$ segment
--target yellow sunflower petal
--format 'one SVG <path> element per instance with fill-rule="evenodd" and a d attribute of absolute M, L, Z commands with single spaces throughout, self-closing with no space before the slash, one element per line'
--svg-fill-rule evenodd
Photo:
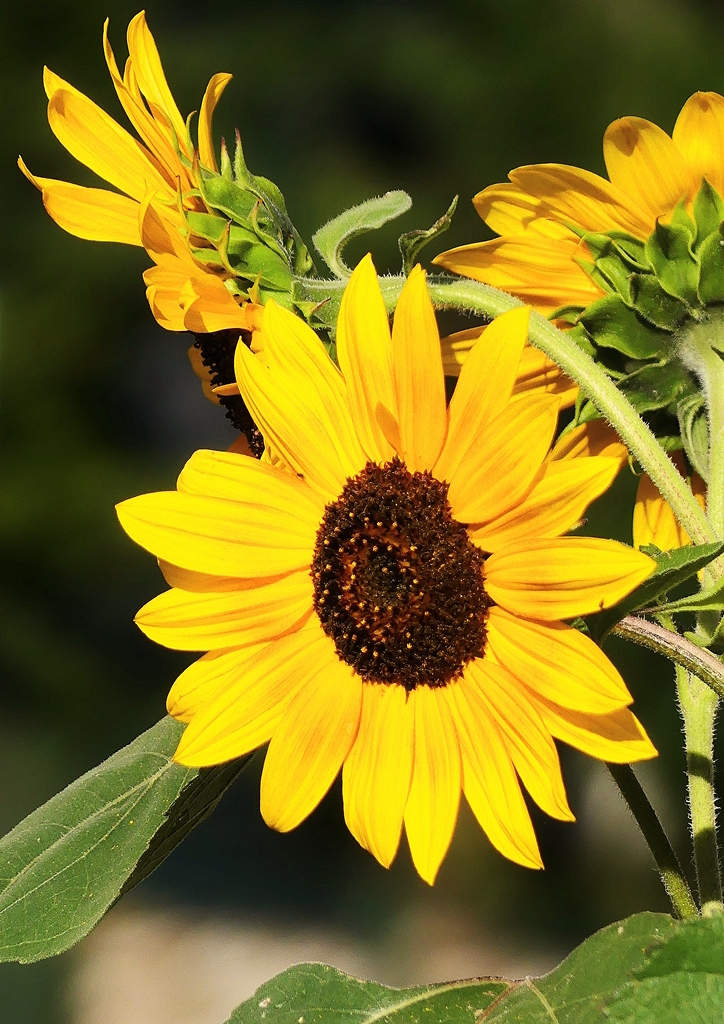
<path fill-rule="evenodd" d="M 434 311 L 427 288 L 425 273 L 418 264 L 406 280 L 396 307 L 392 332 L 394 376 L 396 387 L 399 429 L 402 448 L 400 453 L 410 472 L 431 470 L 444 443 L 447 423 L 445 384 L 440 352 L 440 340 Z"/>
<path fill-rule="evenodd" d="M 141 11 L 130 21 L 127 32 L 127 42 L 134 73 L 141 92 L 148 101 L 152 109 L 155 107 L 161 110 L 175 133 L 179 146 L 187 150 L 186 154 L 190 159 L 192 155 L 187 144 L 188 134 L 185 122 L 176 104 L 167 82 L 156 45 L 152 34 L 146 23 L 145 12 Z"/>
<path fill-rule="evenodd" d="M 491 652 L 499 663 L 536 693 L 564 707 L 593 714 L 605 714 L 631 703 L 632 698 L 620 674 L 596 644 L 578 630 L 563 623 L 542 623 L 518 618 L 495 606 L 489 610 L 487 641 Z"/>
<path fill-rule="evenodd" d="M 343 296 L 337 326 L 337 349 L 339 364 L 347 384 L 351 412 L 361 444 L 368 458 L 374 461 L 385 462 L 395 455 L 394 449 L 385 436 L 375 413 L 379 404 L 396 418 L 397 414 L 394 392 L 392 349 L 388 318 L 372 259 L 369 253 L 353 271 Z"/>
<path fill-rule="evenodd" d="M 268 741 L 282 720 L 291 695 L 315 674 L 317 663 L 324 658 L 327 647 L 322 641 L 327 639 L 318 628 L 304 628 L 272 643 L 219 653 L 218 659 L 207 655 L 180 676 L 169 694 L 168 706 L 185 710 L 190 720 L 174 756 L 178 763 L 198 767 L 220 764 L 249 752 Z"/>
<path fill-rule="evenodd" d="M 198 131 L 199 155 L 201 163 L 212 170 L 217 171 L 217 165 L 214 148 L 212 129 L 212 120 L 214 111 L 223 92 L 233 76 L 228 73 L 216 73 L 209 82 L 203 98 L 199 116 Z"/>
<path fill-rule="evenodd" d="M 566 239 L 552 239 L 527 233 L 521 236 L 511 236 L 463 246 L 448 251 L 435 258 L 432 262 L 452 271 L 510 292 L 545 315 L 566 304 L 586 306 L 602 296 L 603 292 L 574 260 L 587 258 L 587 251 L 580 243 Z"/>
<path fill-rule="evenodd" d="M 686 530 L 678 523 L 670 506 L 665 500 L 649 477 L 644 473 L 640 478 L 633 515 L 633 541 L 635 547 L 652 544 L 663 550 L 670 550 L 690 543 L 690 538 Z M 706 485 L 700 476 L 694 472 L 689 483 L 693 494 L 704 512 L 706 509 Z M 687 475 L 683 454 L 679 451 L 671 453 L 670 457 L 682 476 Z"/>
<path fill-rule="evenodd" d="M 700 182 L 705 177 L 720 194 L 724 194 L 724 97 L 714 92 L 697 92 L 687 100 L 678 117 L 673 132 L 673 141 L 684 158 L 695 182 Z"/>
<path fill-rule="evenodd" d="M 169 194 L 169 187 L 146 149 L 99 107 L 81 93 L 46 69 L 45 79 L 49 93 L 48 118 L 51 129 L 64 147 L 78 160 L 108 182 L 130 197 L 139 201 L 150 191 L 159 191 L 164 194 Z"/>
<path fill-rule="evenodd" d="M 550 218 L 550 212 L 540 200 L 510 183 L 502 183 L 489 186 L 474 197 L 473 202 L 480 217 L 496 234 L 503 236 L 520 235 L 529 232 L 556 239 L 561 238 L 570 239 L 576 237 L 569 229 Z"/>
<path fill-rule="evenodd" d="M 101 189 L 89 188 L 58 180 L 39 177 L 31 174 L 20 157 L 17 163 L 27 178 L 42 192 L 43 205 L 54 221 L 62 228 L 75 236 L 89 240 L 110 241 L 140 246 L 141 242 L 138 223 L 138 203 L 129 197 Z"/>
<path fill-rule="evenodd" d="M 590 756 L 615 763 L 631 763 L 656 757 L 657 752 L 639 721 L 627 707 L 604 715 L 591 715 L 562 708 L 548 701 L 538 700 L 537 705 L 543 720 L 552 735 Z"/>
<path fill-rule="evenodd" d="M 690 198 L 696 190 L 692 176 L 682 156 L 671 138 L 658 126 L 644 119 L 633 117 L 624 117 L 613 122 L 606 131 L 603 144 L 605 161 L 610 179 L 651 217 L 646 238 L 653 228 L 655 220 L 670 213 L 682 199 Z"/>
<path fill-rule="evenodd" d="M 345 821 L 358 842 L 373 854 L 384 867 L 389 867 L 397 853 L 412 774 L 414 709 L 403 686 L 366 683 L 362 689 L 362 708 L 359 732 L 343 768 L 343 790 Z"/>
<path fill-rule="evenodd" d="M 486 589 L 495 602 L 514 614 L 549 621 L 589 614 L 613 606 L 650 576 L 657 564 L 642 553 L 617 542 L 595 538 L 569 537 L 549 539 L 527 539 L 493 554 L 486 562 Z"/>
<path fill-rule="evenodd" d="M 628 460 L 628 450 L 620 440 L 615 430 L 602 419 L 597 419 L 580 425 L 558 439 L 549 456 L 550 461 L 590 456 L 603 456 L 617 458 L 623 466 Z"/>
<path fill-rule="evenodd" d="M 550 359 L 532 346 L 528 345 L 523 349 L 513 390 L 513 395 L 526 394 L 532 391 L 553 394 L 558 398 L 560 410 L 574 405 L 579 392 L 578 386 Z"/>
<path fill-rule="evenodd" d="M 414 706 L 414 765 L 412 781 L 404 816 L 406 833 L 414 865 L 423 880 L 432 885 L 451 842 L 458 814 L 461 785 L 461 755 L 454 722 L 446 695 L 446 687 L 431 687 L 423 685 L 416 688 L 410 695 L 409 700 Z"/>
<path fill-rule="evenodd" d="M 510 757 L 497 727 L 488 712 L 463 683 L 451 683 L 446 689 L 461 749 L 464 793 L 472 811 L 493 846 L 507 858 L 526 867 L 540 870 L 543 866 L 529 813 Z"/>
<path fill-rule="evenodd" d="M 449 406 L 449 426 L 444 448 L 434 471 L 438 479 L 452 479 L 462 460 L 477 438 L 486 433 L 491 423 L 508 405 L 514 384 L 522 352 L 527 341 L 530 309 L 520 306 L 497 317 L 484 331 L 483 335 L 472 345 L 461 371 Z"/>
<path fill-rule="evenodd" d="M 259 643 L 280 636 L 297 628 L 303 619 L 312 612 L 313 596 L 312 580 L 308 571 L 291 573 L 277 581 L 251 589 L 246 588 L 236 591 L 196 593 L 175 589 L 162 593 L 141 608 L 135 618 L 136 625 L 151 639 L 165 646 L 180 650 L 205 651 Z"/>
<path fill-rule="evenodd" d="M 235 372 L 244 401 L 267 442 L 289 467 L 324 495 L 325 501 L 338 496 L 347 478 L 362 467 L 352 465 L 348 460 L 342 438 L 335 432 L 332 418 L 321 402 L 314 402 L 310 409 L 311 386 L 302 390 L 299 385 L 290 386 L 284 378 L 263 365 L 262 360 L 250 352 L 244 344 L 239 344 L 236 351 Z"/>
<path fill-rule="evenodd" d="M 362 681 L 352 668 L 339 660 L 332 642 L 325 636 L 328 645 L 325 657 L 318 657 L 313 671 L 292 697 L 281 722 L 274 732 L 265 760 L 261 783 L 261 813 L 268 825 L 283 832 L 293 829 L 305 819 L 320 802 L 334 781 L 356 738 L 360 720 L 362 697 Z"/>
<path fill-rule="evenodd" d="M 651 224 L 646 215 L 646 208 L 640 209 L 624 190 L 592 172 L 571 166 L 556 164 L 541 164 L 520 167 L 512 171 L 509 176 L 514 186 L 544 202 L 545 206 L 564 222 L 588 231 L 603 232 L 613 230 L 620 230 L 632 233 L 638 237 L 647 237 L 651 230 Z"/>
<path fill-rule="evenodd" d="M 541 478 L 521 501 L 507 512 L 487 523 L 469 529 L 471 540 L 484 550 L 491 552 L 529 538 L 557 537 L 571 529 L 579 523 L 588 505 L 611 485 L 622 465 L 618 458 L 590 457 L 548 462 Z"/>
<path fill-rule="evenodd" d="M 481 702 L 496 724 L 521 780 L 535 802 L 549 815 L 560 820 L 569 821 L 576 820 L 567 801 L 558 754 L 550 733 L 544 725 L 535 707 L 512 676 L 503 669 L 481 659 L 474 659 L 466 668 L 462 684 L 471 702 L 476 699 Z"/>
<path fill-rule="evenodd" d="M 247 501 L 231 501 L 180 492 L 157 492 L 130 499 L 117 505 L 117 514 L 124 529 L 134 541 L 158 557 L 187 569 L 217 575 L 260 576 L 287 572 L 308 567 L 311 561 L 315 535 L 307 520 L 300 519 L 288 501 L 289 495 L 280 488 L 276 506 L 259 504 L 251 498 Z"/>
<path fill-rule="evenodd" d="M 490 425 L 484 433 L 480 433 L 461 460 L 450 482 L 449 499 L 455 518 L 460 522 L 479 523 L 501 515 L 519 502 L 532 486 L 546 456 L 556 428 L 559 402 L 553 395 L 532 395 L 509 404 Z M 436 467 L 435 476 L 441 475 Z"/>
<path fill-rule="evenodd" d="M 190 571 L 163 560 L 159 559 L 158 563 L 165 580 L 170 586 L 193 593 L 207 593 L 214 592 L 219 593 L 244 589 L 249 590 L 275 582 L 284 578 L 288 573 L 258 577 L 232 577 L 227 575 L 223 576 Z"/>

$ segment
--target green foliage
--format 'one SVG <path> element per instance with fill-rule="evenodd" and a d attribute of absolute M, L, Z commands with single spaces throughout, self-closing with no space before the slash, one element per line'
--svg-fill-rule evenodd
<path fill-rule="evenodd" d="M 463 1024 L 602 1024 L 607 1020 L 622 1024 L 689 1024 L 718 1024 L 724 1017 L 724 918 L 709 918 L 680 923 L 665 915 L 642 913 L 603 929 L 581 944 L 558 968 L 542 978 L 506 983 L 498 979 L 481 979 L 400 990 L 356 979 L 333 968 L 314 963 L 292 967 L 258 989 L 254 995 L 235 1010 L 227 1024 L 348 1024 L 353 1021 L 359 1024 L 421 1024 L 425 1021 Z"/>
<path fill-rule="evenodd" d="M 386 193 L 382 196 L 370 199 L 345 211 L 317 230 L 312 239 L 316 248 L 333 274 L 342 281 L 350 277 L 351 271 L 342 260 L 342 252 L 346 244 L 354 237 L 380 228 L 390 221 L 400 216 L 409 210 L 412 204 L 410 196 L 405 191 L 395 190 Z"/>
<path fill-rule="evenodd" d="M 659 599 L 693 576 L 700 570 L 724 552 L 724 541 L 705 545 L 690 545 L 664 552 L 652 546 L 641 549 L 657 561 L 657 568 L 651 577 L 628 595 L 624 600 L 592 617 L 588 621 L 591 634 L 600 642 L 614 625 L 628 614 L 633 611 L 651 606 Z"/>
<path fill-rule="evenodd" d="M 182 767 L 171 760 L 184 726 L 167 717 L 32 813 L 0 841 L 0 960 L 26 963 L 52 956 L 70 948 L 90 931 L 117 898 L 157 867 L 193 827 L 206 817 L 247 762 L 239 762 L 206 772 Z"/>
<path fill-rule="evenodd" d="M 604 347 L 613 348 L 632 359 L 643 360 L 658 358 L 668 345 L 669 336 L 653 328 L 637 316 L 634 310 L 628 307 L 620 296 L 611 294 L 603 297 L 589 306 L 579 319 L 588 332 L 596 338 L 597 344 Z"/>
<path fill-rule="evenodd" d="M 399 237 L 398 244 L 402 256 L 403 272 L 406 276 L 410 273 L 417 259 L 418 255 L 422 249 L 449 229 L 454 214 L 457 206 L 459 196 L 455 196 L 445 214 L 438 218 L 428 230 L 418 229 L 405 233 Z"/>

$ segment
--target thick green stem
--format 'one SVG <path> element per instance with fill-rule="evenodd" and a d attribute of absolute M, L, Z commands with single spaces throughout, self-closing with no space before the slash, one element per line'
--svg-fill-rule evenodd
<path fill-rule="evenodd" d="M 714 785 L 713 740 L 718 697 L 700 680 L 678 665 L 676 671 L 678 696 L 685 729 L 689 804 L 696 873 L 702 916 L 708 916 L 724 912 L 717 838 L 716 813 L 716 799 Z"/>
<path fill-rule="evenodd" d="M 696 905 L 677 856 L 654 809 L 633 770 L 630 765 L 608 763 L 607 767 L 636 821 L 653 856 L 661 878 L 675 913 L 682 919 L 696 917 L 698 913 Z"/>

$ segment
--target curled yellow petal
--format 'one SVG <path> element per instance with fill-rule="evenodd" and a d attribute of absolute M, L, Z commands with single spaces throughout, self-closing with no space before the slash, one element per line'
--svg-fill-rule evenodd
<path fill-rule="evenodd" d="M 200 110 L 198 128 L 199 157 L 202 164 L 212 170 L 217 172 L 217 164 L 214 149 L 212 129 L 213 113 L 226 86 L 233 76 L 227 73 L 216 73 L 211 79 L 204 94 Z"/>

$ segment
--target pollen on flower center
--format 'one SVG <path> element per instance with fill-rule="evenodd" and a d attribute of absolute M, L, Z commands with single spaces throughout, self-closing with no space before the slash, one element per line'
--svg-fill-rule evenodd
<path fill-rule="evenodd" d="M 410 473 L 398 458 L 383 466 L 369 462 L 359 475 L 348 480 L 339 498 L 328 505 L 317 535 L 312 571 L 315 595 L 314 606 L 325 632 L 333 639 L 339 656 L 367 681 L 402 684 L 410 691 L 418 685 L 442 686 L 460 675 L 467 662 L 483 653 L 486 638 L 485 619 L 490 602 L 483 585 L 483 556 L 469 540 L 465 527 L 453 519 L 447 497 L 448 485 L 423 472 Z"/>

